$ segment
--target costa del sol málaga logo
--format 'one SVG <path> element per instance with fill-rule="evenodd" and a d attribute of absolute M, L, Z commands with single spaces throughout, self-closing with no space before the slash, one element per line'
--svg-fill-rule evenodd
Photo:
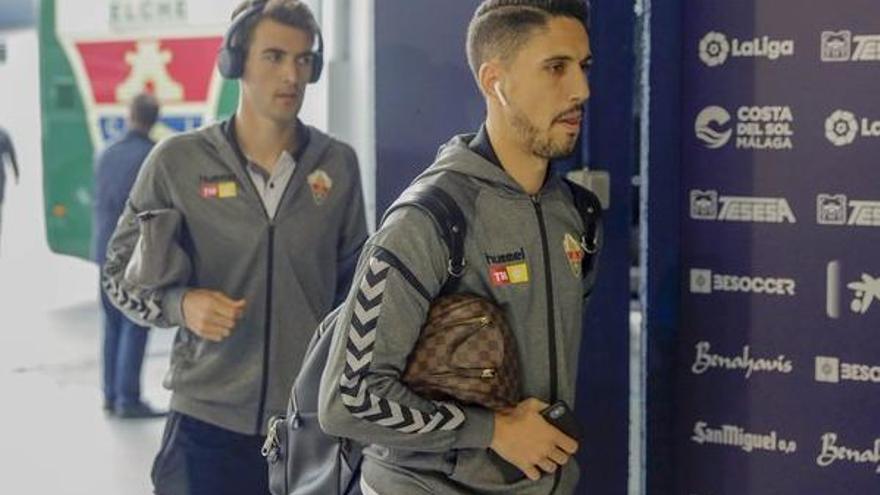
<path fill-rule="evenodd" d="M 721 148 L 729 142 L 732 136 L 733 130 L 731 129 L 723 130 L 731 120 L 731 114 L 725 109 L 718 106 L 709 106 L 699 113 L 695 122 L 695 130 L 697 138 L 704 143 L 707 148 L 714 149 Z"/>

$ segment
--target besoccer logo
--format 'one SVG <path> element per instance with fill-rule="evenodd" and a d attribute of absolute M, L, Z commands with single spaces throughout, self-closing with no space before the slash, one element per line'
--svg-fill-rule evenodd
<path fill-rule="evenodd" d="M 856 117 L 852 112 L 841 110 L 836 110 L 826 119 L 825 126 L 825 131 L 827 139 L 836 146 L 840 147 L 852 144 L 859 132 L 859 123 Z"/>
<path fill-rule="evenodd" d="M 691 293 L 700 294 L 712 294 L 712 271 L 704 269 L 690 269 L 690 287 Z"/>
<path fill-rule="evenodd" d="M 835 357 L 823 356 L 816 356 L 815 361 L 815 379 L 817 382 L 830 383 L 839 383 L 840 379 L 839 371 L 840 369 L 839 359 Z"/>
<path fill-rule="evenodd" d="M 712 67 L 718 66 L 725 63 L 730 53 L 730 44 L 727 38 L 724 34 L 717 32 L 709 32 L 702 39 L 699 46 L 700 58 L 707 66 Z"/>
<path fill-rule="evenodd" d="M 707 148 L 716 149 L 723 147 L 730 141 L 733 133 L 732 129 L 723 130 L 724 128 L 731 120 L 731 116 L 727 110 L 718 106 L 709 106 L 700 112 L 697 117 L 695 124 L 695 131 L 698 138 Z"/>

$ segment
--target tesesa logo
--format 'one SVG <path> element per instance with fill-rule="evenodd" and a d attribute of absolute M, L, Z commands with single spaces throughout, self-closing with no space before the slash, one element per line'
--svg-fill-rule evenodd
<path fill-rule="evenodd" d="M 821 61 L 826 62 L 873 62 L 880 61 L 880 35 L 855 35 L 849 30 L 841 30 L 837 31 L 823 31 L 821 35 Z"/>
<path fill-rule="evenodd" d="M 880 201 L 858 200 L 849 199 L 846 194 L 836 194 L 820 193 L 817 197 L 817 224 L 822 225 L 832 225 L 856 227 L 880 227 Z"/>
<path fill-rule="evenodd" d="M 690 190 L 690 217 L 695 220 L 727 222 L 772 223 L 797 223 L 794 213 L 786 198 L 734 196 L 721 195 L 715 190 Z"/>

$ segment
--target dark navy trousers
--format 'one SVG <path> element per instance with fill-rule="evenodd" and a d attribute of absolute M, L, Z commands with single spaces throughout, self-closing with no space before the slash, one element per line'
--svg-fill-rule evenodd
<path fill-rule="evenodd" d="M 262 457 L 261 450 L 265 437 L 237 433 L 171 410 L 167 419 L 161 447 L 155 459 L 151 475 L 156 495 L 269 495 L 267 461 Z"/>
<path fill-rule="evenodd" d="M 123 406 L 136 403 L 141 399 L 141 389 L 140 384 L 142 367 L 149 329 L 132 322 L 110 303 L 106 295 L 101 291 L 101 299 L 104 316 L 103 363 L 103 387 L 105 402 L 110 406 Z"/>

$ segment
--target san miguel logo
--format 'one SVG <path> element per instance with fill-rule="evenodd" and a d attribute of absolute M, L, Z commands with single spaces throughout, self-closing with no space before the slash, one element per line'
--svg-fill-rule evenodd
<path fill-rule="evenodd" d="M 163 135 L 190 130 L 201 126 L 205 120 L 214 114 L 213 104 L 219 92 L 220 79 L 215 73 L 215 56 L 222 41 L 222 37 L 203 37 L 199 38 L 171 38 L 101 41 L 71 41 L 67 47 L 82 87 L 94 144 L 99 146 L 116 137 L 124 129 L 128 103 L 139 93 L 148 92 L 156 96 L 161 105 L 158 133 Z"/>

